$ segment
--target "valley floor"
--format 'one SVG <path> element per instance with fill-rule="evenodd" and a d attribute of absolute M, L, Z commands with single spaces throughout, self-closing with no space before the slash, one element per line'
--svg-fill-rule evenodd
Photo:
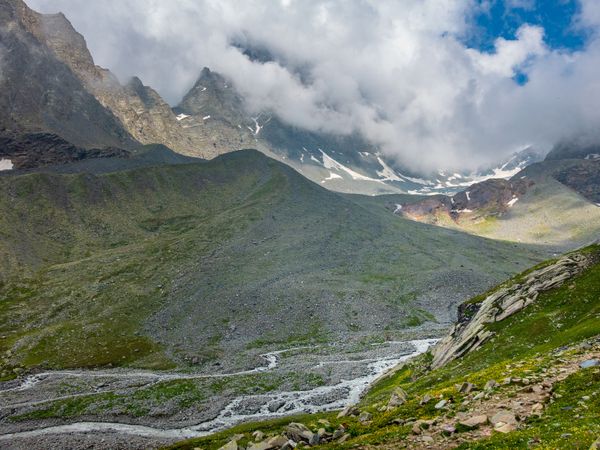
<path fill-rule="evenodd" d="M 434 341 L 429 337 L 442 333 L 440 329 L 412 333 L 416 340 L 382 341 L 359 340 L 341 345 L 317 345 L 277 350 L 263 355 L 260 365 L 251 369 L 228 373 L 162 372 L 132 369 L 76 370 L 42 372 L 2 384 L 0 388 L 0 447 L 13 449 L 80 448 L 154 448 L 186 438 L 197 437 L 228 428 L 241 422 L 338 409 L 358 401 L 361 394 L 374 379 L 401 361 L 424 352 Z"/>

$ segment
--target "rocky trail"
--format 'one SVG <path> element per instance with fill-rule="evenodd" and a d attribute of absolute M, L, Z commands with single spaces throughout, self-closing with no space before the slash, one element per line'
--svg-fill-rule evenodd
<path fill-rule="evenodd" d="M 578 371 L 600 366 L 600 342 L 592 346 L 588 344 L 574 352 L 558 352 L 551 361 L 542 368 L 541 373 L 530 376 L 514 378 L 508 377 L 502 380 L 489 380 L 485 386 L 478 387 L 467 382 L 456 386 L 457 393 L 468 394 L 461 404 L 454 404 L 451 398 L 432 398 L 426 395 L 420 402 L 435 402 L 435 409 L 439 411 L 439 416 L 429 420 L 420 420 L 416 421 L 397 419 L 397 424 L 412 425 L 412 433 L 405 439 L 378 447 L 366 446 L 361 448 L 395 449 L 400 448 L 417 449 L 424 448 L 438 450 L 453 448 L 461 444 L 475 441 L 490 437 L 494 433 L 509 433 L 524 427 L 527 419 L 532 416 L 542 416 L 549 403 L 560 397 L 553 388 L 556 384 Z M 580 404 L 585 404 L 586 398 L 577 399 Z"/>

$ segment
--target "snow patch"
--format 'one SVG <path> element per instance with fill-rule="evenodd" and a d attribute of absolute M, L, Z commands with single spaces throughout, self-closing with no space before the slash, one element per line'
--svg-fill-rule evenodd
<path fill-rule="evenodd" d="M 383 181 L 378 179 L 371 178 L 358 173 L 338 162 L 325 153 L 322 149 L 318 149 L 322 154 L 324 167 L 328 169 L 334 169 L 339 171 L 343 171 L 347 173 L 351 176 L 353 180 L 370 181 L 378 182 L 383 184 Z"/>
<path fill-rule="evenodd" d="M 212 117 L 209 115 L 205 116 L 201 119 L 204 121 L 209 119 Z"/>
<path fill-rule="evenodd" d="M 324 179 L 321 183 L 324 183 L 331 180 L 336 179 L 343 179 L 343 177 L 330 171 L 330 173 L 328 177 Z"/>
<path fill-rule="evenodd" d="M 600 158 L 600 154 L 595 153 L 591 153 L 587 155 L 586 156 L 584 159 L 588 160 L 595 159 L 593 160 L 598 159 Z"/>
<path fill-rule="evenodd" d="M 520 199 L 516 197 L 512 199 L 507 203 L 508 208 L 509 207 L 511 207 Z"/>
<path fill-rule="evenodd" d="M 182 113 L 176 116 L 176 120 L 179 121 L 183 120 L 191 116 L 183 113 Z"/>
<path fill-rule="evenodd" d="M 382 177 L 382 181 L 404 181 L 396 173 L 391 167 L 389 167 L 378 155 L 377 159 L 378 163 L 382 166 L 383 170 L 377 172 L 378 176 Z"/>
<path fill-rule="evenodd" d="M 399 213 L 402 209 L 404 207 L 400 204 L 396 204 L 396 209 L 395 207 L 394 214 L 395 214 Z"/>
<path fill-rule="evenodd" d="M 470 191 L 466 191 L 467 202 L 468 201 L 470 201 Z"/>
<path fill-rule="evenodd" d="M 12 170 L 14 166 L 13 165 L 12 161 L 9 159 L 0 159 L 0 171 L 3 171 Z"/>

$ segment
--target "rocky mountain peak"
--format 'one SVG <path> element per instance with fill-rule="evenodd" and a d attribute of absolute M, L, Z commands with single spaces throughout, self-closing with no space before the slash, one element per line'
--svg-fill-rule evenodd
<path fill-rule="evenodd" d="M 223 119 L 235 125 L 245 122 L 246 118 L 244 103 L 242 98 L 229 80 L 216 72 L 212 72 L 208 67 L 202 69 L 199 77 L 193 87 L 184 97 L 176 109 L 184 114 L 207 116 Z"/>

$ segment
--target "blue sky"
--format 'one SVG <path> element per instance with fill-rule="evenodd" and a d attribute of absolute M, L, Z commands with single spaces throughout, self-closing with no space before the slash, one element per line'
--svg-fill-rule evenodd
<path fill-rule="evenodd" d="M 541 26 L 545 33 L 544 40 L 547 46 L 553 49 L 571 51 L 579 50 L 584 47 L 589 37 L 589 30 L 577 25 L 577 18 L 581 11 L 581 4 L 575 0 L 479 0 L 480 9 L 472 17 L 473 34 L 468 37 L 465 44 L 481 50 L 493 51 L 495 38 L 502 37 L 506 39 L 514 39 L 516 30 L 524 24 Z"/>

